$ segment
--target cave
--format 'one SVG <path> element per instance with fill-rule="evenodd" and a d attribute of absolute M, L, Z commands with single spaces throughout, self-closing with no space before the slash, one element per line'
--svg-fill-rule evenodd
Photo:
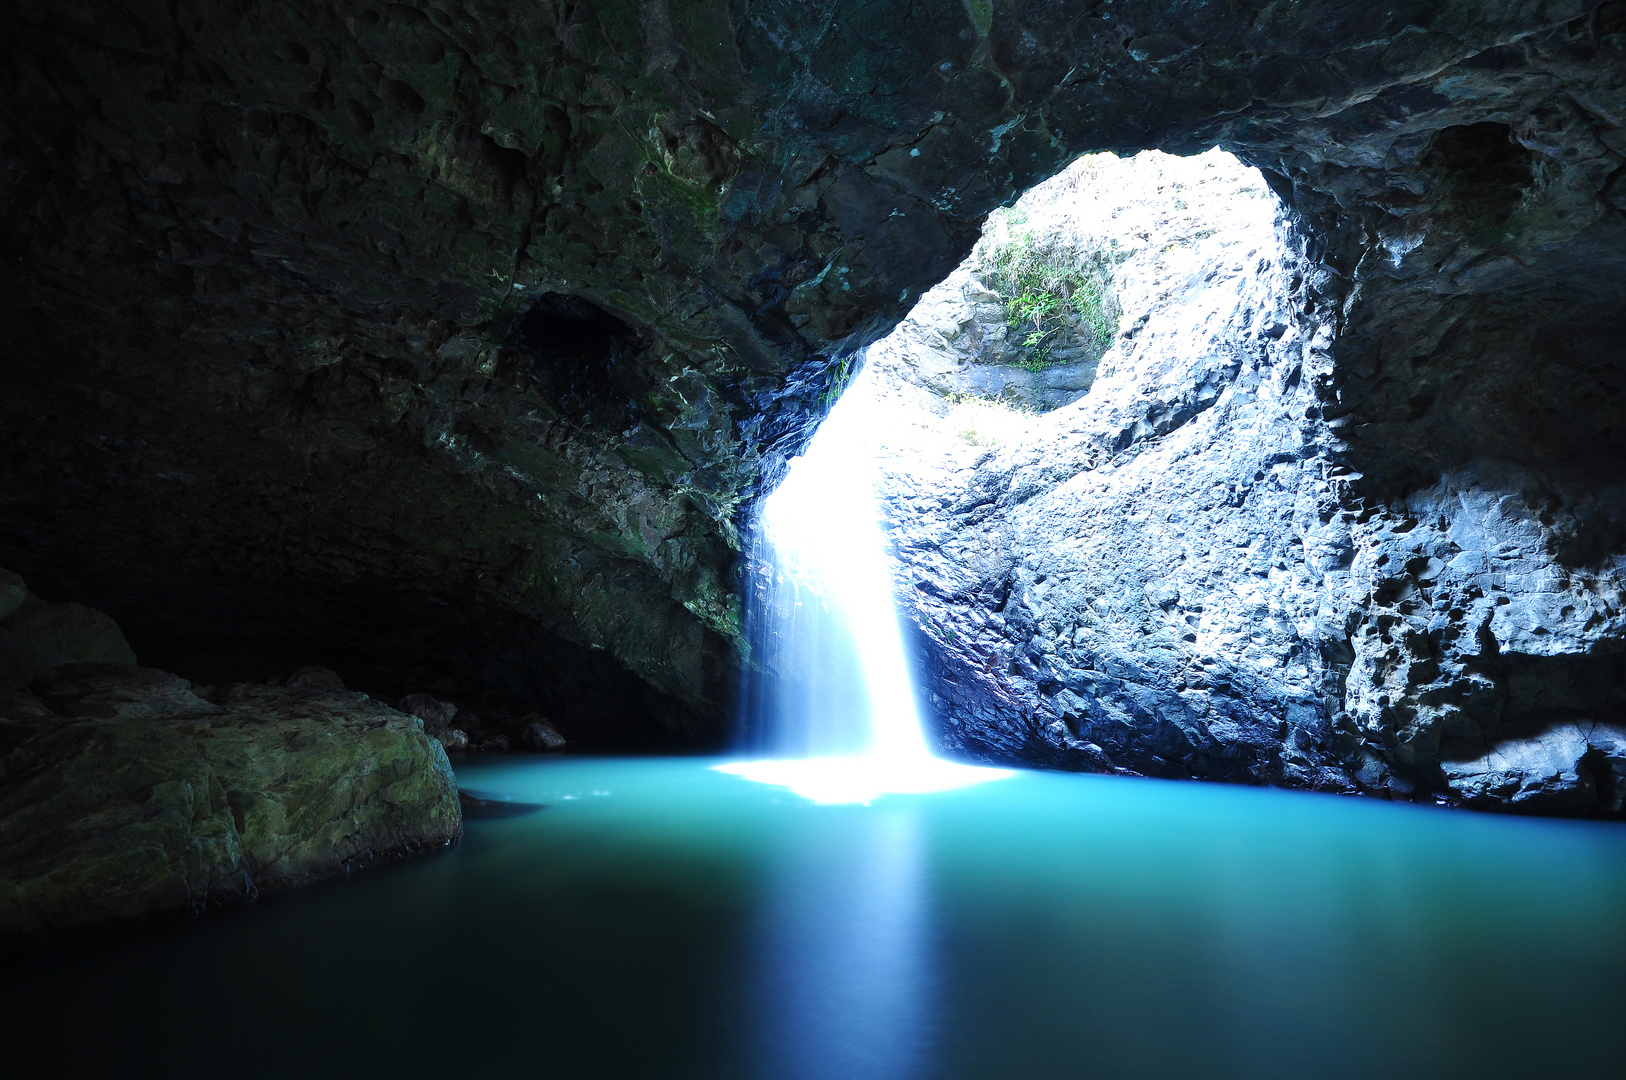
<path fill-rule="evenodd" d="M 5 392 L 0 397 L 0 968 L 40 1069 L 68 1075 L 203 1071 L 252 1047 L 270 1069 L 705 1076 L 1292 1075 L 1607 1073 L 1626 1050 L 1618 1029 L 1626 785 L 1626 3 L 1181 4 L 1133 0 L 469 3 L 159 5 L 88 1 L 7 10 L 0 117 Z"/>

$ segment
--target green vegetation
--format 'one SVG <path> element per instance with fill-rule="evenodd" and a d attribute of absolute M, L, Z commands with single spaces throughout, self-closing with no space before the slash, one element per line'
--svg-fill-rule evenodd
<path fill-rule="evenodd" d="M 966 0 L 966 6 L 978 33 L 979 37 L 986 38 L 991 26 L 993 3 L 989 0 Z"/>
<path fill-rule="evenodd" d="M 979 248 L 980 278 L 1005 303 L 1007 326 L 1019 336 L 1023 354 L 1019 366 L 1038 372 L 1054 365 L 1053 352 L 1070 338 L 1097 352 L 1105 351 L 1116 333 L 1120 312 L 1111 287 L 1112 252 L 1104 250 L 1072 251 L 1057 239 L 1037 237 L 1020 211 L 997 211 Z"/>
<path fill-rule="evenodd" d="M 854 373 L 852 369 L 852 357 L 848 356 L 842 359 L 839 369 L 833 374 L 831 381 L 825 393 L 820 396 L 820 403 L 826 408 L 832 407 L 846 388 Z"/>
<path fill-rule="evenodd" d="M 1026 428 L 1034 412 L 1030 407 L 1015 402 L 956 392 L 951 392 L 943 396 L 952 407 L 947 417 L 955 435 L 973 445 L 989 448 L 997 447 L 1015 437 Z"/>

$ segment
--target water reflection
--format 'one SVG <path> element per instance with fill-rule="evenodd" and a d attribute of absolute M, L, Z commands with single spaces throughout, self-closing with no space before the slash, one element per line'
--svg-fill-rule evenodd
<path fill-rule="evenodd" d="M 768 869 L 763 903 L 758 913 L 757 976 L 752 987 L 751 1074 L 781 1080 L 903 1080 L 930 1075 L 938 984 L 923 826 L 916 805 L 898 805 L 830 812 L 779 852 Z"/>
<path fill-rule="evenodd" d="M 0 969 L 12 1030 L 64 1033 L 31 1041 L 54 1060 L 13 1075 L 204 1076 L 251 1045 L 258 1074 L 532 1076 L 561 1080 L 1076 1080 L 1080 1077 L 1320 1078 L 1617 1076 L 1626 1047 L 1626 826 L 1517 820 L 1255 789 L 1023 772 L 1002 781 L 931 795 L 885 795 L 871 806 L 827 805 L 711 770 L 710 760 L 502 759 L 459 762 L 460 780 L 492 802 L 545 804 L 544 812 L 469 819 L 465 841 L 444 855 L 394 863 L 160 936 L 137 935 Z"/>

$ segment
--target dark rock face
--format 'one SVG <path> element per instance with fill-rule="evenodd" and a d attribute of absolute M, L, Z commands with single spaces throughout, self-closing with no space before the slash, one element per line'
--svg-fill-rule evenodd
<path fill-rule="evenodd" d="M 0 557 L 49 593 L 79 596 L 118 617 L 140 652 L 300 654 L 401 685 L 438 664 L 465 682 L 579 687 L 696 737 L 716 737 L 733 698 L 738 620 L 734 569 L 741 512 L 805 436 L 845 355 L 877 337 L 965 255 L 986 212 L 1088 150 L 1225 146 L 1265 170 L 1299 217 L 1305 269 L 1294 294 L 1326 328 L 1319 367 L 1301 359 L 1301 418 L 1334 475 L 1315 514 L 1370 530 L 1465 502 L 1456 493 L 1519 494 L 1575 581 L 1619 548 L 1619 342 L 1626 249 L 1622 5 L 1574 0 L 1260 3 L 1236 6 L 1156 3 L 602 3 L 569 7 L 462 5 L 17 5 L 2 16 L 11 74 L 0 111 L 3 306 L 13 364 L 0 413 Z M 1415 698 L 1452 668 L 1408 637 L 1392 647 L 1346 627 L 1337 677 L 1399 679 Z M 1353 738 L 1402 770 L 1410 706 L 1359 686 L 1344 700 Z M 1445 609 L 1460 640 L 1476 641 L 1467 607 Z"/>
<path fill-rule="evenodd" d="M 20 576 L 0 568 L 0 687 L 19 689 L 27 686 L 38 674 L 68 662 L 136 664 L 136 658 L 118 625 L 106 613 L 75 603 L 50 604 L 29 591 Z"/>
<path fill-rule="evenodd" d="M 197 696 L 186 681 L 154 669 L 106 664 L 67 664 L 43 674 L 28 693 L 0 692 L 0 790 L 0 945 L 94 924 L 195 911 L 349 871 L 372 861 L 450 844 L 461 836 L 459 796 L 444 752 L 415 719 L 343 690 L 229 687 L 217 706 Z"/>

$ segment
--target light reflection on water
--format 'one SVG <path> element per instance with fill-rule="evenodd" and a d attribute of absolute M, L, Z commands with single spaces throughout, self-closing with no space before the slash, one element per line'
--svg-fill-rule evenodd
<path fill-rule="evenodd" d="M 936 977 L 917 807 L 892 805 L 880 809 L 835 850 L 820 837 L 804 836 L 775 850 L 766 869 L 756 927 L 749 1011 L 756 1019 L 749 1048 L 756 1075 L 787 1080 L 834 1080 L 846 1077 L 886 1077 L 905 1080 L 928 1076 Z"/>
<path fill-rule="evenodd" d="M 8 1029 L 34 1036 L 11 1045 L 48 1051 L 53 1075 L 191 1075 L 231 1068 L 251 1074 L 855 1080 L 1117 1077 L 1617 1076 L 1626 1051 L 1626 829 L 1613 825 L 1500 818 L 1273 791 L 1018 771 L 1003 781 L 930 795 L 882 795 L 870 805 L 824 805 L 712 770 L 712 760 L 505 759 L 459 762 L 460 781 L 487 798 L 543 808 L 471 818 L 465 843 L 447 854 L 384 867 L 188 927 L 35 959 L 0 971 Z"/>

